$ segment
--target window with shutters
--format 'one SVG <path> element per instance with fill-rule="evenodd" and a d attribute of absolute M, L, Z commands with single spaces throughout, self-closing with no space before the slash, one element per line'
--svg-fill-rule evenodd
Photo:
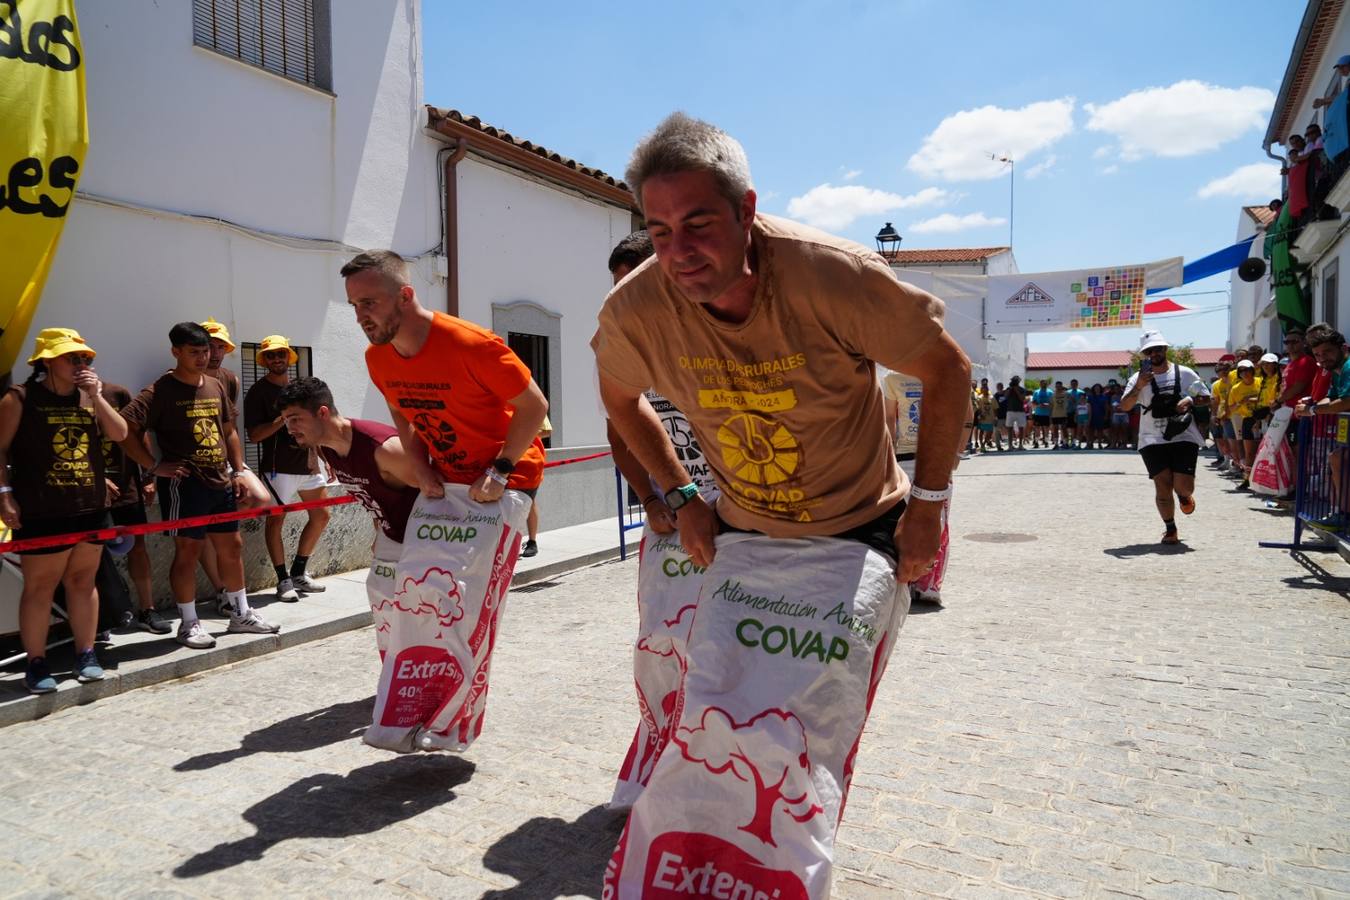
<path fill-rule="evenodd" d="M 331 91 L 330 30 L 329 0 L 193 0 L 194 44 L 300 83 Z"/>

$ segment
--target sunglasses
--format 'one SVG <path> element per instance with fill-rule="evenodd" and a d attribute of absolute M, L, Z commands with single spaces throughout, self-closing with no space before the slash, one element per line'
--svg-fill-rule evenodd
<path fill-rule="evenodd" d="M 80 365 L 91 366 L 95 358 L 92 354 L 78 353 L 63 354 L 63 358 L 73 365 Z"/>

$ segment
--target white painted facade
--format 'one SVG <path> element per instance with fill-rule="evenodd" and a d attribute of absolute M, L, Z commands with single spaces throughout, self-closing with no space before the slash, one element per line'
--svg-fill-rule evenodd
<path fill-rule="evenodd" d="M 1228 349 L 1251 346 L 1254 342 L 1268 347 L 1280 345 L 1278 340 L 1272 340 L 1272 327 L 1278 332 L 1278 323 L 1274 320 L 1273 291 L 1269 277 L 1252 282 L 1242 281 L 1236 269 L 1230 274 L 1230 297 Z M 1236 243 L 1256 237 L 1250 255 L 1261 258 L 1266 230 L 1243 208 L 1239 213 Z"/>
<path fill-rule="evenodd" d="M 1022 373 L 1025 366 L 1027 347 L 1025 334 L 988 334 L 985 327 L 983 298 L 942 297 L 947 307 L 945 326 L 970 358 L 973 379 L 989 378 L 991 385 L 1000 381 L 1007 383 L 1012 375 Z M 906 270 L 930 271 L 950 275 L 1004 275 L 1019 272 L 1012 250 L 1005 250 L 978 262 L 966 263 L 915 263 L 911 265 L 892 264 L 892 269 L 903 282 Z"/>
<path fill-rule="evenodd" d="M 172 365 L 166 333 L 174 322 L 212 317 L 227 324 L 237 343 L 279 332 L 314 350 L 314 373 L 332 384 L 339 407 L 351 415 L 388 418 L 381 399 L 368 384 L 361 358 L 366 342 L 347 306 L 338 268 L 357 248 L 391 247 L 413 258 L 418 292 L 429 299 L 443 298 L 432 252 L 441 240 L 435 153 L 443 144 L 423 131 L 420 14 L 417 0 L 376 0 L 360 4 L 331 4 L 331 93 L 299 84 L 193 45 L 192 4 L 129 0 L 115 4 L 83 2 L 77 6 L 88 72 L 89 153 L 34 327 L 75 326 L 99 352 L 100 374 L 135 390 Z M 239 370 L 237 355 L 225 364 Z"/>
<path fill-rule="evenodd" d="M 545 334 L 551 318 L 557 331 L 559 371 L 550 371 L 552 385 L 543 385 L 550 398 L 554 449 L 607 444 L 605 425 L 596 394 L 593 353 L 588 345 L 595 331 L 598 313 L 612 285 L 607 263 L 612 247 L 632 231 L 632 212 L 479 157 L 472 152 L 456 166 L 459 219 L 459 301 L 461 317 L 487 325 L 505 336 L 514 321 L 527 333 Z"/>

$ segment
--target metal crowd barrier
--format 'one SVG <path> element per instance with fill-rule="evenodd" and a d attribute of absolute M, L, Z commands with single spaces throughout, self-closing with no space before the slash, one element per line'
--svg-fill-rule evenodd
<path fill-rule="evenodd" d="M 1304 534 L 1308 529 L 1350 546 L 1350 413 L 1301 417 L 1297 420 L 1296 443 L 1296 472 L 1294 506 L 1294 536 L 1292 544 L 1261 542 L 1261 546 L 1300 550 L 1333 550 L 1336 544 L 1304 543 Z"/>
<path fill-rule="evenodd" d="M 645 527 L 645 511 L 640 498 L 636 497 L 625 481 L 617 466 L 615 466 L 616 500 L 619 525 L 619 536 L 621 560 L 627 560 L 627 532 Z"/>

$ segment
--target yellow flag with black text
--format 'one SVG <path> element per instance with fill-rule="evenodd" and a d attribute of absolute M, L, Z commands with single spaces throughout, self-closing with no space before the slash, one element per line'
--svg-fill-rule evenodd
<path fill-rule="evenodd" d="M 88 145 L 84 63 L 73 0 L 0 0 L 0 249 L 0 373 L 12 369 L 36 312 L 55 253 Z"/>

